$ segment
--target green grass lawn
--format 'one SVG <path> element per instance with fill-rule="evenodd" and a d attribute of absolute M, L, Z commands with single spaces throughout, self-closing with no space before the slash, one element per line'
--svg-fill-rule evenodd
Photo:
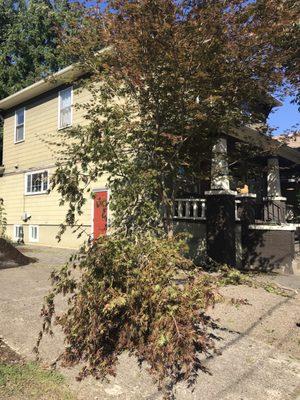
<path fill-rule="evenodd" d="M 64 378 L 60 373 L 47 370 L 34 363 L 24 363 L 4 364 L 0 363 L 0 400 L 75 400 L 76 398 L 68 389 L 65 385 Z"/>

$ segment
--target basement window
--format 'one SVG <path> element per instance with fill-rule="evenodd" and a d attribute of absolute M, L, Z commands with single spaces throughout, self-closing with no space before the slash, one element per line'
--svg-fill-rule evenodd
<path fill-rule="evenodd" d="M 25 194 L 27 195 L 31 195 L 47 193 L 48 192 L 49 184 L 49 180 L 48 171 L 36 171 L 34 172 L 29 172 L 25 174 Z"/>
<path fill-rule="evenodd" d="M 72 87 L 69 87 L 69 88 L 59 91 L 59 113 L 58 128 L 61 129 L 72 126 L 72 107 L 73 95 L 73 91 Z"/>
<path fill-rule="evenodd" d="M 25 140 L 25 108 L 22 108 L 15 111 L 15 125 L 14 142 L 17 143 L 21 142 Z"/>
<path fill-rule="evenodd" d="M 22 225 L 14 225 L 14 232 L 13 237 L 14 241 L 19 242 L 23 242 L 24 238 L 24 234 L 23 227 Z"/>
<path fill-rule="evenodd" d="M 39 240 L 39 226 L 37 225 L 30 225 L 29 228 L 29 241 L 32 242 L 38 242 Z"/>

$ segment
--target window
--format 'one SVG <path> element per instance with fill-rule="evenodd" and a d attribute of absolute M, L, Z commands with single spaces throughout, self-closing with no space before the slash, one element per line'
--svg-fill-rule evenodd
<path fill-rule="evenodd" d="M 38 171 L 34 172 L 26 173 L 25 178 L 25 193 L 28 194 L 38 194 L 45 193 L 48 191 L 49 183 L 48 175 L 48 171 Z"/>
<path fill-rule="evenodd" d="M 15 129 L 14 142 L 17 143 L 24 141 L 25 137 L 25 108 L 21 108 L 21 109 L 15 111 Z"/>
<path fill-rule="evenodd" d="M 24 238 L 23 226 L 21 225 L 14 225 L 14 241 L 21 242 L 23 242 Z"/>
<path fill-rule="evenodd" d="M 72 87 L 59 91 L 59 115 L 58 128 L 60 129 L 71 126 L 72 124 L 72 91 L 73 93 Z"/>
<path fill-rule="evenodd" d="M 37 225 L 29 225 L 29 241 L 32 242 L 38 242 L 39 240 L 39 226 Z"/>

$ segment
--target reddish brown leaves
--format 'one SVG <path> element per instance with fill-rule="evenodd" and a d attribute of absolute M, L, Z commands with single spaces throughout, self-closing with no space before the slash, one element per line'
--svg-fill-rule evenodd
<path fill-rule="evenodd" d="M 56 319 L 56 323 L 60 325 L 65 335 L 66 347 L 61 359 L 64 364 L 70 366 L 83 362 L 84 366 L 79 378 L 91 375 L 101 379 L 114 374 L 119 355 L 125 352 L 136 356 L 138 360 L 146 362 L 153 377 L 169 391 L 177 381 L 184 379 L 192 383 L 200 369 L 205 369 L 199 359 L 199 353 L 209 353 L 214 347 L 210 334 L 210 320 L 204 313 L 206 309 L 214 304 L 215 290 L 209 277 L 201 272 L 188 260 L 181 255 L 183 242 L 165 239 L 159 239 L 149 236 L 137 237 L 136 241 L 114 236 L 99 239 L 93 246 L 82 251 L 80 255 L 80 261 L 72 263 L 53 276 L 53 292 L 48 298 L 42 312 L 44 320 L 43 330 L 48 333 L 55 310 L 53 300 L 55 295 L 63 293 L 70 299 L 68 310 Z M 81 272 L 74 285 L 73 269 L 75 265 Z M 176 284 L 176 277 L 181 269 L 186 277 Z"/>

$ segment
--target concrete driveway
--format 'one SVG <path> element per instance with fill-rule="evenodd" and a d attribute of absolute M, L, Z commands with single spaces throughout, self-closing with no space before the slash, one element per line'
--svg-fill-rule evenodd
<path fill-rule="evenodd" d="M 300 322 L 300 298 L 299 294 L 293 298 L 285 298 L 260 289 L 238 286 L 221 289 L 226 301 L 217 305 L 211 313 L 218 321 L 220 328 L 217 332 L 219 339 L 217 346 L 222 351 L 221 355 L 206 359 L 206 364 L 211 374 L 200 373 L 194 392 L 179 384 L 176 392 L 176 400 L 285 400 L 300 399 L 300 328 L 296 324 Z M 49 274 L 53 267 L 64 263 L 70 255 L 71 251 L 41 247 L 26 247 L 22 248 L 26 255 L 38 258 L 40 262 L 23 267 L 0 269 L 0 335 L 10 347 L 29 359 L 34 357 L 32 352 L 41 324 L 39 314 L 43 298 L 49 288 Z M 144 399 L 153 400 L 161 398 L 145 369 L 140 370 L 134 359 L 123 356 L 118 367 L 118 375 L 108 383 L 102 383 L 89 378 L 80 383 L 75 380 L 77 369 L 62 369 L 70 386 L 78 394 L 78 399 L 92 400 L 140 400 Z M 55 359 L 63 345 L 63 339 L 60 332 L 56 332 L 54 338 L 45 337 L 41 349 L 44 362 L 49 363 Z M 300 276 L 278 278 L 281 283 L 295 287 L 300 287 Z M 247 298 L 250 304 L 236 307 L 229 304 L 232 297 L 239 298 Z"/>

